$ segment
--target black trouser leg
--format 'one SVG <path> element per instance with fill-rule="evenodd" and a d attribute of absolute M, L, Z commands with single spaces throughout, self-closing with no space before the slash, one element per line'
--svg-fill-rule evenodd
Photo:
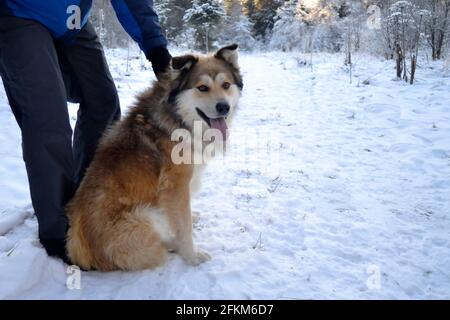
<path fill-rule="evenodd" d="M 8 17 L 0 17 L 0 71 L 12 110 L 22 131 L 23 156 L 25 161 L 29 182 L 32 201 L 39 225 L 39 238 L 50 255 L 60 255 L 64 252 L 63 240 L 66 234 L 67 226 L 67 220 L 64 209 L 66 202 L 72 197 L 74 189 L 73 176 L 72 130 L 70 125 L 66 102 L 66 94 L 53 39 L 47 29 L 41 25 L 32 21 Z"/>
<path fill-rule="evenodd" d="M 64 57 L 60 61 L 64 61 L 63 69 L 65 74 L 69 73 L 72 86 L 79 89 L 78 95 L 80 99 L 80 107 L 78 112 L 77 123 L 75 128 L 73 146 L 75 161 L 75 176 L 77 186 L 80 182 L 93 157 L 100 138 L 106 127 L 116 120 L 120 119 L 120 108 L 118 95 L 104 55 L 102 47 L 93 27 L 88 23 L 79 33 L 74 42 L 69 45 L 57 45 L 59 55 Z"/>

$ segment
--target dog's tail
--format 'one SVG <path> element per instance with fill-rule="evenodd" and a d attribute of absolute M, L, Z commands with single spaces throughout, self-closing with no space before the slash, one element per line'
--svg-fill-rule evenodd
<path fill-rule="evenodd" d="M 94 263 L 92 255 L 92 251 L 83 231 L 82 224 L 80 217 L 82 215 L 74 215 L 67 235 L 67 247 L 68 255 L 72 263 L 76 264 L 85 270 L 89 270 L 93 267 Z"/>

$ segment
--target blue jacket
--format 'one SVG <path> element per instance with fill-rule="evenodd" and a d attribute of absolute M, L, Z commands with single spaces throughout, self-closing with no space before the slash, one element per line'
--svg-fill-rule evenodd
<path fill-rule="evenodd" d="M 0 16 L 13 16 L 37 21 L 46 26 L 54 37 L 58 39 L 70 41 L 79 30 L 68 28 L 67 20 L 72 21 L 74 10 L 70 10 L 70 6 L 75 5 L 80 8 L 81 16 L 81 27 L 85 25 L 87 22 L 92 4 L 92 0 L 0 0 Z M 149 53 L 150 49 L 168 45 L 158 22 L 158 17 L 153 8 L 153 0 L 110 0 L 120 22 L 129 35 L 137 42 L 146 55 Z"/>

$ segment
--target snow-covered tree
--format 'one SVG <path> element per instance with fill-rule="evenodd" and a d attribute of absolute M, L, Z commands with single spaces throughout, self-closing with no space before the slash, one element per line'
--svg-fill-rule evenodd
<path fill-rule="evenodd" d="M 194 0 L 191 8 L 187 10 L 183 18 L 187 25 L 195 30 L 195 47 L 207 51 L 216 46 L 216 42 L 219 38 L 219 32 L 220 28 L 223 24 L 226 15 L 224 7 L 222 2 L 218 0 Z"/>
<path fill-rule="evenodd" d="M 100 39 L 105 46 L 110 48 L 121 47 L 127 47 L 130 38 L 121 25 L 118 20 L 115 12 L 111 4 L 111 0 L 101 0 L 93 2 L 93 6 L 91 10 L 91 21 L 98 34 Z"/>
<path fill-rule="evenodd" d="M 275 18 L 275 22 L 272 35 L 270 42 L 270 48 L 280 49 L 284 51 L 288 51 L 296 49 L 300 49 L 300 46 L 304 37 L 304 29 L 305 25 L 300 16 L 300 5 L 298 0 L 288 0 L 277 10 L 277 14 Z"/>
<path fill-rule="evenodd" d="M 188 31 L 183 20 L 183 17 L 187 9 L 191 8 L 192 2 L 191 0 L 154 0 L 154 7 L 159 17 L 159 19 L 162 29 L 166 36 L 169 42 L 173 45 L 181 46 L 185 44 L 185 38 L 188 32 Z"/>
<path fill-rule="evenodd" d="M 170 16 L 172 11 L 171 6 L 171 0 L 154 0 L 154 8 L 158 15 L 160 25 L 161 25 L 163 32 L 165 32 L 166 36 L 167 37 L 170 32 L 168 32 L 171 26 L 170 25 Z"/>
<path fill-rule="evenodd" d="M 254 49 L 256 42 L 252 34 L 253 25 L 249 20 L 244 14 L 242 5 L 240 0 L 228 0 L 224 2 L 226 11 L 226 15 L 224 32 L 220 40 L 224 43 L 237 43 L 241 49 L 248 50 Z"/>
<path fill-rule="evenodd" d="M 278 9 L 273 30 L 272 38 L 270 43 L 272 47 L 285 50 L 302 49 L 309 52 L 313 50 L 324 51 L 339 52 L 350 38 L 352 48 L 357 51 L 361 45 L 362 27 L 364 19 L 363 15 L 365 12 L 363 4 L 359 1 L 347 0 L 333 0 L 325 1 L 319 0 L 315 1 L 307 0 L 288 0 Z"/>
<path fill-rule="evenodd" d="M 276 13 L 278 8 L 284 4 L 284 0 L 241 0 L 242 5 L 244 14 L 249 19 L 253 26 L 253 35 L 260 40 L 264 41 L 269 39 L 271 32 L 275 22 Z"/>
<path fill-rule="evenodd" d="M 441 58 L 443 54 L 445 47 L 445 42 L 448 37 L 450 33 L 450 0 L 431 0 L 427 1 L 424 1 L 424 9 L 427 13 L 425 16 L 425 30 L 428 43 L 431 49 L 431 54 L 433 59 L 436 60 Z"/>
<path fill-rule="evenodd" d="M 394 2 L 389 9 L 388 14 L 385 18 L 386 29 L 389 30 L 388 37 L 390 37 L 389 43 L 392 43 L 396 62 L 397 77 L 413 83 L 416 69 L 423 23 L 424 19 L 428 14 L 426 10 L 422 10 L 416 5 L 414 1 L 408 0 Z M 410 59 L 411 66 L 408 68 L 407 59 Z"/>

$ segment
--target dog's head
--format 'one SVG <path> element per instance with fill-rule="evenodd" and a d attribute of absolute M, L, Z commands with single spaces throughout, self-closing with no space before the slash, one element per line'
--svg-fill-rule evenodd
<path fill-rule="evenodd" d="M 192 129 L 195 121 L 201 121 L 205 128 L 219 129 L 225 139 L 226 133 L 231 117 L 236 106 L 243 86 L 241 75 L 239 71 L 237 45 L 235 44 L 223 48 L 210 55 L 196 55 L 192 54 L 172 58 L 172 80 L 173 85 L 170 95 L 169 100 L 176 105 L 176 111 L 184 123 L 188 128 Z"/>

